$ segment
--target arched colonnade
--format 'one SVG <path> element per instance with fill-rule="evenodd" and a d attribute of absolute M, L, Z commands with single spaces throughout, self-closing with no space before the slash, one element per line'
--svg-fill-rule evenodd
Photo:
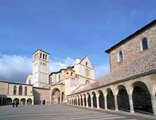
<path fill-rule="evenodd" d="M 121 110 L 123 111 L 132 112 L 130 113 L 138 112 L 148 114 L 152 114 L 156 115 L 156 92 L 155 94 L 156 85 L 152 85 L 152 88 L 150 82 L 144 81 L 133 81 L 125 83 L 120 83 L 116 85 L 112 85 L 105 87 L 100 88 L 93 90 L 83 92 L 73 95 L 68 96 L 67 99 L 68 104 L 75 106 L 88 107 L 90 107 L 100 109 L 105 109 L 105 110 L 109 109 L 117 111 Z"/>
<path fill-rule="evenodd" d="M 30 98 L 25 99 L 27 98 L 20 98 L 22 99 L 16 98 L 4 97 L 0 97 L 0 106 L 7 105 L 12 105 L 13 101 L 17 102 L 21 105 L 32 105 L 33 104 L 33 100 Z"/>

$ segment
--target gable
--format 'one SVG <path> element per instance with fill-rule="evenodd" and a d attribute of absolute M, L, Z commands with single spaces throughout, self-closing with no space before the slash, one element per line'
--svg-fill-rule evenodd
<path fill-rule="evenodd" d="M 87 67 L 91 69 L 94 69 L 92 65 L 90 60 L 89 59 L 87 55 L 84 57 L 85 58 L 81 60 L 80 64 Z"/>

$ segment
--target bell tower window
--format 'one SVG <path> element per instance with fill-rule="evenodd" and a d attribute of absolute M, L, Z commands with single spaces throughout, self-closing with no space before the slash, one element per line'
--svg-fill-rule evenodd
<path fill-rule="evenodd" d="M 42 58 L 42 53 L 40 53 L 40 58 Z"/>

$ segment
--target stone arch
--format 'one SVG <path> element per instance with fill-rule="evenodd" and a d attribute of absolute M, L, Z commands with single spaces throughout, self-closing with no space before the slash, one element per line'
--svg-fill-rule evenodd
<path fill-rule="evenodd" d="M 32 105 L 32 100 L 33 99 L 29 98 L 27 100 L 27 105 Z"/>
<path fill-rule="evenodd" d="M 96 94 L 93 90 L 92 95 L 93 107 L 97 108 L 97 103 Z"/>
<path fill-rule="evenodd" d="M 74 99 L 75 103 L 74 105 L 76 105 L 76 98 Z"/>
<path fill-rule="evenodd" d="M 80 106 L 80 98 L 78 94 L 78 106 Z"/>
<path fill-rule="evenodd" d="M 15 98 L 14 101 L 19 103 L 19 99 L 17 98 Z"/>
<path fill-rule="evenodd" d="M 104 101 L 105 103 L 104 99 L 104 95 L 102 91 L 100 90 L 98 90 L 99 100 L 99 107 L 104 109 L 105 107 Z"/>
<path fill-rule="evenodd" d="M 45 105 L 46 101 L 47 100 L 43 99 L 42 104 Z"/>
<path fill-rule="evenodd" d="M 112 91 L 109 87 L 106 91 L 107 91 L 107 108 L 109 109 L 113 109 L 114 110 L 115 109 L 115 105 L 114 96 Z"/>
<path fill-rule="evenodd" d="M 83 106 L 83 97 L 84 96 L 80 95 L 81 101 L 81 106 Z"/>
<path fill-rule="evenodd" d="M 72 98 L 72 105 L 74 105 L 74 100 Z"/>
<path fill-rule="evenodd" d="M 133 99 L 134 111 L 139 112 L 144 112 L 153 113 L 152 108 L 151 100 L 151 96 L 147 86 L 144 82 L 138 81 L 134 83 L 133 84 L 133 92 L 132 97 Z"/>
<path fill-rule="evenodd" d="M 84 106 L 86 106 L 86 96 L 87 95 L 83 94 L 84 100 Z"/>
<path fill-rule="evenodd" d="M 118 91 L 117 97 L 118 107 L 119 110 L 129 111 L 130 109 L 129 99 L 127 91 L 125 86 L 124 85 L 120 85 L 117 87 Z"/>
<path fill-rule="evenodd" d="M 77 105 L 77 96 L 75 96 L 75 105 Z"/>
<path fill-rule="evenodd" d="M 75 99 L 73 97 L 73 105 L 75 105 Z"/>
<path fill-rule="evenodd" d="M 88 107 L 91 107 L 91 97 L 89 93 L 87 93 L 88 101 Z"/>
<path fill-rule="evenodd" d="M 25 105 L 26 101 L 26 99 L 24 98 L 21 99 L 21 104 L 24 105 Z"/>
<path fill-rule="evenodd" d="M 54 88 L 52 91 L 52 98 L 51 96 L 52 100 L 51 99 L 52 103 L 53 104 L 60 104 L 60 90 L 58 88 Z"/>
<path fill-rule="evenodd" d="M 0 97 L 0 107 L 2 104 L 2 97 Z"/>
<path fill-rule="evenodd" d="M 5 105 L 12 105 L 12 99 L 10 98 L 6 98 L 5 101 Z"/>
<path fill-rule="evenodd" d="M 87 80 L 85 81 L 85 85 L 87 85 L 91 83 L 89 82 L 91 81 Z"/>

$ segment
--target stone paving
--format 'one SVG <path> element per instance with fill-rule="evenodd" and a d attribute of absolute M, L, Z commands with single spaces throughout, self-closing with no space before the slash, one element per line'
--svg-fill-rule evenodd
<path fill-rule="evenodd" d="M 18 108 L 14 108 L 11 106 L 1 106 L 0 109 L 0 120 L 151 120 L 149 119 L 140 117 L 136 117 L 131 115 L 126 115 L 119 113 L 108 112 L 104 111 L 100 111 L 88 109 L 86 109 L 75 107 L 63 105 L 37 105 L 31 106 L 19 106 Z"/>

